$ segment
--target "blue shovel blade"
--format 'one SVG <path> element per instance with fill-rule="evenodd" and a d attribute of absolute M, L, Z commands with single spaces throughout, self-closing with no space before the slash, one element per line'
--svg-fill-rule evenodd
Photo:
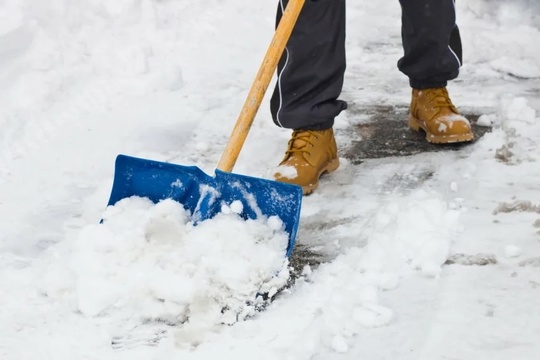
<path fill-rule="evenodd" d="M 222 203 L 230 204 L 234 201 L 241 201 L 244 209 L 240 215 L 245 219 L 255 219 L 262 216 L 277 216 L 283 221 L 285 230 L 289 235 L 289 239 L 286 257 L 290 256 L 294 246 L 299 223 L 302 195 L 301 187 L 269 180 L 215 170 L 215 177 L 209 176 L 196 166 L 185 166 L 132 157 L 124 155 L 118 155 L 115 165 L 114 183 L 108 205 L 113 205 L 120 200 L 133 196 L 145 197 L 156 203 L 161 200 L 170 198 L 180 203 L 189 211 L 196 222 L 211 218 L 221 211 Z"/>

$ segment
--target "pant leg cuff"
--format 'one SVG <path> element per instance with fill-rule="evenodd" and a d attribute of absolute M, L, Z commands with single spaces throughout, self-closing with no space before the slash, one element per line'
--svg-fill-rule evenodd
<path fill-rule="evenodd" d="M 319 123 L 307 125 L 297 129 L 293 129 L 296 131 L 307 131 L 305 130 L 321 131 L 326 130 L 332 128 L 334 124 L 334 119 L 332 119 L 327 121 Z"/>
<path fill-rule="evenodd" d="M 411 79 L 409 81 L 410 85 L 412 88 L 421 90 L 422 89 L 437 88 L 446 87 L 447 85 L 447 81 L 434 82 L 426 81 L 422 81 Z"/>

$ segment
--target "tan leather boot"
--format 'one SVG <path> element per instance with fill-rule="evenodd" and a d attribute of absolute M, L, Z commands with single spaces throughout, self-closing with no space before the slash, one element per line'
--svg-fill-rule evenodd
<path fill-rule="evenodd" d="M 302 131 L 294 131 L 288 144 L 288 148 L 285 156 L 276 171 L 274 175 L 275 180 L 282 182 L 298 185 L 302 187 L 304 196 L 312 193 L 317 187 L 320 176 L 324 173 L 329 173 L 335 171 L 339 166 L 339 160 L 337 156 L 337 148 L 332 128 L 327 130 L 319 131 L 308 130 Z"/>
<path fill-rule="evenodd" d="M 421 89 L 423 90 L 412 89 L 412 98 L 410 108 L 409 121 L 409 127 L 416 131 L 423 129 L 426 134 L 426 140 L 431 143 L 448 143 L 465 142 L 473 140 L 474 136 L 469 121 L 461 115 L 452 103 L 449 97 L 448 91 L 444 88 Z"/>

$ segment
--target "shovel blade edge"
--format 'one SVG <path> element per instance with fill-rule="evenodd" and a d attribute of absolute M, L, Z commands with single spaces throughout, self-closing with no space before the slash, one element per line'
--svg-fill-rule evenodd
<path fill-rule="evenodd" d="M 134 196 L 145 197 L 156 203 L 165 199 L 172 199 L 182 204 L 192 215 L 196 222 L 211 218 L 220 212 L 223 204 L 229 205 L 235 201 L 241 201 L 243 210 L 240 215 L 245 219 L 256 219 L 262 216 L 270 217 L 275 216 L 280 217 L 289 236 L 286 257 L 290 256 L 293 250 L 299 224 L 302 196 L 302 191 L 301 187 L 269 180 L 215 170 L 215 178 L 208 175 L 196 166 L 186 166 L 133 157 L 125 155 L 118 155 L 116 159 L 113 185 L 108 205 L 113 205 L 120 200 Z"/>

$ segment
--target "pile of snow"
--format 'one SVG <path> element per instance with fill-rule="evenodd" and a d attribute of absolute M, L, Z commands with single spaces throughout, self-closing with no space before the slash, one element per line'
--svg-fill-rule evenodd
<path fill-rule="evenodd" d="M 540 54 L 537 47 L 531 45 L 537 43 L 540 36 L 540 2 L 533 0 L 515 0 L 511 1 L 499 0 L 473 0 L 465 2 L 458 2 L 457 6 L 466 11 L 459 12 L 458 24 L 461 24 L 464 46 L 464 66 L 461 78 L 467 81 L 470 77 L 469 71 L 475 72 L 483 79 L 497 78 L 501 74 L 519 79 L 535 79 L 540 78 Z M 484 63 L 488 63 L 491 70 L 483 66 L 475 66 Z"/>
<path fill-rule="evenodd" d="M 538 140 L 537 136 L 540 132 L 540 125 L 534 109 L 530 107 L 528 100 L 523 97 L 504 96 L 500 98 L 499 108 L 497 113 L 487 114 L 482 115 L 479 119 L 480 124 L 494 127 L 494 131 L 489 134 L 487 134 L 479 146 L 485 149 L 492 147 L 496 147 L 495 157 L 501 161 L 510 164 L 517 164 L 523 162 L 532 162 L 538 160 L 537 144 Z"/>
<path fill-rule="evenodd" d="M 242 211 L 242 205 L 239 201 L 222 207 L 222 212 L 211 219 L 203 221 L 195 225 L 190 218 L 190 214 L 178 202 L 168 199 L 155 204 L 146 198 L 133 197 L 122 200 L 105 211 L 102 224 L 90 225 L 82 229 L 80 236 L 74 241 L 68 261 L 73 277 L 72 288 L 62 290 L 75 291 L 78 310 L 86 317 L 109 316 L 120 322 L 136 317 L 141 322 L 158 321 L 173 325 L 189 322 L 190 327 L 202 326 L 208 329 L 221 323 L 230 324 L 254 314 L 259 293 L 272 295 L 285 285 L 289 276 L 288 260 L 285 256 L 288 242 L 288 235 L 284 230 L 282 221 L 277 217 L 244 220 L 239 215 Z M 49 290 L 58 293 L 51 281 Z"/>

